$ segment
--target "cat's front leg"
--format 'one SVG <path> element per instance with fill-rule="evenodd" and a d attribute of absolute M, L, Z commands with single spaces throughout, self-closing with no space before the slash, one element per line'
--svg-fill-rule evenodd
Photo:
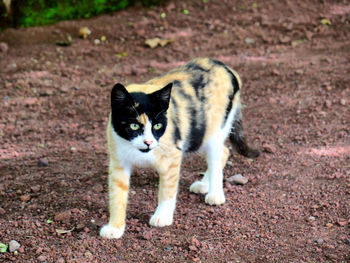
<path fill-rule="evenodd" d="M 109 203 L 110 217 L 108 225 L 103 226 L 100 232 L 100 236 L 107 238 L 119 238 L 123 235 L 125 228 L 126 211 L 128 196 L 129 187 L 130 169 L 116 165 L 111 161 L 109 171 Z"/>
<path fill-rule="evenodd" d="M 181 157 L 176 157 L 170 158 L 172 159 L 161 160 L 161 162 L 169 162 L 167 165 L 161 164 L 158 170 L 159 172 L 159 180 L 158 201 L 158 205 L 156 210 L 148 223 L 153 226 L 162 227 L 170 225 L 173 223 L 173 217 L 176 205 L 176 201 L 177 191 L 180 173 Z"/>

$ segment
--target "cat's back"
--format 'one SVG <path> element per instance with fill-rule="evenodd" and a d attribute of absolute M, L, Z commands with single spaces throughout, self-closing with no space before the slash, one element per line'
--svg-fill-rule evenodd
<path fill-rule="evenodd" d="M 168 112 L 168 130 L 170 138 L 176 146 L 188 152 L 196 151 L 214 134 L 223 129 L 232 109 L 238 108 L 239 100 L 239 91 L 241 84 L 238 74 L 223 63 L 217 60 L 206 58 L 198 58 L 161 76 L 147 82 L 144 87 L 146 91 L 148 89 L 153 92 L 154 87 L 162 87 L 172 82 L 173 86 L 171 95 L 170 106 Z"/>

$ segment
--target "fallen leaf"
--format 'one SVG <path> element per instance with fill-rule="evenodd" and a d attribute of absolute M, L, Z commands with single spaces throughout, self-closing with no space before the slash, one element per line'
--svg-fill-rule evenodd
<path fill-rule="evenodd" d="M 66 40 L 60 41 L 56 41 L 56 45 L 61 46 L 67 46 L 71 45 L 72 41 L 72 39 L 71 35 L 68 34 Z"/>
<path fill-rule="evenodd" d="M 1 253 L 5 253 L 7 251 L 8 245 L 4 244 L 5 243 L 0 243 L 0 251 Z"/>
<path fill-rule="evenodd" d="M 76 228 L 74 226 L 73 228 L 69 230 L 59 229 L 55 229 L 56 232 L 60 234 L 65 234 L 71 232 Z"/>
<path fill-rule="evenodd" d="M 320 23 L 323 25 L 331 25 L 332 24 L 330 20 L 326 18 L 324 18 L 320 20 Z"/>
<path fill-rule="evenodd" d="M 45 222 L 48 224 L 52 223 L 53 221 L 49 219 Z"/>
<path fill-rule="evenodd" d="M 83 38 L 84 39 L 86 39 L 88 36 L 89 35 L 91 34 L 91 30 L 87 27 L 84 27 L 80 28 L 79 32 L 79 36 Z"/>
<path fill-rule="evenodd" d="M 147 39 L 145 42 L 145 44 L 151 48 L 156 48 L 159 44 L 159 46 L 164 47 L 164 46 L 173 42 L 174 42 L 174 39 L 163 39 L 156 37 L 157 38 Z"/>
<path fill-rule="evenodd" d="M 189 14 L 189 10 L 185 9 L 183 10 L 183 14 L 188 15 Z"/>

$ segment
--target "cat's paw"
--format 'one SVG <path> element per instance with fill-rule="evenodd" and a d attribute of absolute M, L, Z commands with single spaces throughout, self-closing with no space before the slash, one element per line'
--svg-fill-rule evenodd
<path fill-rule="evenodd" d="M 220 205 L 224 203 L 225 203 L 225 196 L 223 192 L 221 193 L 208 193 L 205 197 L 205 202 L 210 205 Z"/>
<path fill-rule="evenodd" d="M 108 225 L 104 225 L 100 231 L 100 236 L 104 238 L 112 239 L 116 239 L 120 238 L 123 234 L 125 229 L 125 226 L 124 226 L 120 228 L 116 228 L 112 226 Z"/>
<path fill-rule="evenodd" d="M 204 194 L 208 193 L 209 188 L 209 184 L 205 182 L 199 181 L 195 181 L 197 182 L 192 183 L 190 187 L 190 192 L 197 193 L 197 194 L 201 193 L 199 194 Z"/>
<path fill-rule="evenodd" d="M 156 214 L 154 214 L 150 219 L 149 223 L 151 226 L 160 227 L 168 226 L 172 224 L 173 222 L 173 218 L 172 216 L 168 216 Z"/>

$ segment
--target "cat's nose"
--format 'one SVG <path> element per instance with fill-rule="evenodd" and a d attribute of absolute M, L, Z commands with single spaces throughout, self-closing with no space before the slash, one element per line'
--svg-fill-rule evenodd
<path fill-rule="evenodd" d="M 152 141 L 144 140 L 144 143 L 148 146 L 149 146 L 154 142 Z"/>

